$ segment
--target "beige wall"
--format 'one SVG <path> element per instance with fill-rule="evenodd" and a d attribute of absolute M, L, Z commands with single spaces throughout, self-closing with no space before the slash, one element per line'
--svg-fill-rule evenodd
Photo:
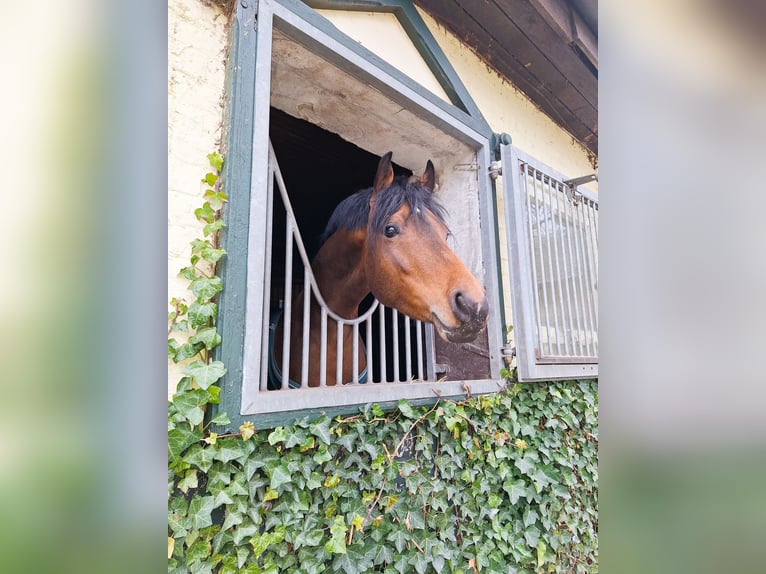
<path fill-rule="evenodd" d="M 190 242 L 201 235 L 202 225 L 193 217 L 193 210 L 200 205 L 203 187 L 199 180 L 208 169 L 206 154 L 220 147 L 225 71 L 224 63 L 228 39 L 228 19 L 218 8 L 204 4 L 201 0 L 168 0 L 168 15 L 168 298 L 177 297 L 192 301 L 186 290 L 186 281 L 177 276 L 178 270 L 188 264 Z M 588 152 L 567 133 L 536 108 L 532 102 L 512 85 L 502 80 L 455 37 L 442 28 L 422 11 L 422 16 L 494 131 L 510 133 L 516 146 L 563 174 L 574 177 L 594 172 Z M 337 20 L 337 26 L 395 65 L 398 61 L 404 72 L 437 93 L 430 71 L 413 60 L 413 47 L 405 43 L 390 16 L 356 14 L 350 21 L 348 15 L 329 15 Z M 180 377 L 180 367 L 169 364 L 169 395 Z M 597 192 L 597 184 L 587 186 Z"/>
<path fill-rule="evenodd" d="M 168 0 L 168 301 L 174 297 L 191 302 L 194 298 L 186 289 L 188 281 L 178 276 L 178 270 L 189 265 L 190 241 L 202 235 L 202 226 L 193 215 L 194 210 L 202 204 L 201 196 L 205 188 L 200 180 L 210 169 L 206 155 L 220 147 L 225 71 L 224 62 L 228 37 L 227 17 L 216 7 L 208 6 L 197 0 Z M 180 377 L 182 368 L 169 362 L 168 393 L 172 394 Z M 180 332 L 175 338 L 181 339 Z"/>

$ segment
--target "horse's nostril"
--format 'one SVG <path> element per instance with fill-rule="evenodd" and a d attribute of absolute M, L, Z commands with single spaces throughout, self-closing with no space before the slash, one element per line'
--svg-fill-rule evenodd
<path fill-rule="evenodd" d="M 465 322 L 470 319 L 472 314 L 470 305 L 461 291 L 457 291 L 453 293 L 451 303 L 452 309 L 456 316 L 461 322 Z"/>
<path fill-rule="evenodd" d="M 484 322 L 488 314 L 488 303 L 486 297 L 482 297 L 479 301 L 474 301 L 459 291 L 455 291 L 452 295 L 451 304 L 452 309 L 457 319 L 463 323 L 470 322 Z"/>

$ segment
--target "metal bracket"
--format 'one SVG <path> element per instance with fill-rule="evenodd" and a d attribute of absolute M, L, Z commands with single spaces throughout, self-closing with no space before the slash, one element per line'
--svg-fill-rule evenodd
<path fill-rule="evenodd" d="M 567 195 L 574 205 L 579 205 L 582 195 L 577 189 L 578 186 L 589 182 L 599 180 L 596 173 L 570 179 L 562 182 L 565 186 Z"/>
<path fill-rule="evenodd" d="M 511 358 L 516 356 L 516 347 L 514 346 L 503 346 L 505 347 L 501 347 L 500 352 L 501 352 L 501 356 L 505 357 L 509 357 Z"/>
<path fill-rule="evenodd" d="M 491 161 L 488 170 L 490 177 L 494 182 L 498 177 L 502 175 L 502 166 L 501 161 Z"/>

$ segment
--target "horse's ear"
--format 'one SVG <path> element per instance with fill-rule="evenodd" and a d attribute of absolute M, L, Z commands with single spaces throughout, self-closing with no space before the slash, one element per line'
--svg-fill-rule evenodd
<path fill-rule="evenodd" d="M 393 182 L 394 174 L 391 162 L 392 152 L 390 151 L 381 158 L 379 163 L 373 186 L 373 194 L 375 194 L 382 189 L 388 186 Z"/>
<path fill-rule="evenodd" d="M 424 172 L 419 181 L 422 186 L 433 192 L 435 185 L 435 173 L 434 166 L 430 158 L 427 162 L 426 168 Z"/>

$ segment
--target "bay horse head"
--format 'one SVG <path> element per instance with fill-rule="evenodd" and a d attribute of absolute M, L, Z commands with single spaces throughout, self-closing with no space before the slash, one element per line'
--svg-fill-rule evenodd
<path fill-rule="evenodd" d="M 422 177 L 411 181 L 404 177 L 395 178 L 391 162 L 392 152 L 388 152 L 380 160 L 369 200 L 369 213 L 366 237 L 365 267 L 370 291 L 382 304 L 395 308 L 414 319 L 432 323 L 441 337 L 451 342 L 466 342 L 475 339 L 486 325 L 488 313 L 488 305 L 483 288 L 447 244 L 449 231 L 444 219 L 445 209 L 434 199 L 435 173 L 433 164 L 429 159 Z"/>

